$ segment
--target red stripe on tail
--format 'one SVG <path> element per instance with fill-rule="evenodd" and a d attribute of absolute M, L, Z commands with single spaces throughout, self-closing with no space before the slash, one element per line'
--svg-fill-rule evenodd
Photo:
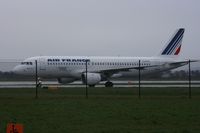
<path fill-rule="evenodd" d="M 181 44 L 176 51 L 174 55 L 178 55 L 180 51 L 181 47 Z"/>

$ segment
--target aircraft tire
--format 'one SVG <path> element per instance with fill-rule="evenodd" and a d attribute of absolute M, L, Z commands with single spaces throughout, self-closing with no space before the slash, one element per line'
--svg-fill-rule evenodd
<path fill-rule="evenodd" d="M 89 85 L 89 87 L 95 87 L 95 85 Z"/>
<path fill-rule="evenodd" d="M 113 87 L 113 83 L 109 81 L 108 80 L 105 84 L 105 87 Z"/>

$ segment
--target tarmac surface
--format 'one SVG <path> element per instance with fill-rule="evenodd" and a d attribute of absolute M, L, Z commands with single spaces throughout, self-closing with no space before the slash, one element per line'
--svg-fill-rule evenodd
<path fill-rule="evenodd" d="M 141 87 L 176 87 L 188 87 L 189 85 L 189 81 L 141 81 Z M 32 88 L 36 86 L 35 82 L 33 81 L 1 81 L 0 84 L 0 88 Z M 81 81 L 77 81 L 69 84 L 59 84 L 58 82 L 54 81 L 44 81 L 43 83 L 42 81 L 42 86 L 45 87 L 55 86 L 58 87 L 85 87 L 85 86 Z M 113 81 L 114 85 L 114 87 L 138 87 L 138 81 Z M 200 87 L 200 81 L 192 81 L 191 83 L 191 87 Z M 101 83 L 95 86 L 96 87 L 104 87 L 104 83 L 106 82 L 101 82 Z"/>

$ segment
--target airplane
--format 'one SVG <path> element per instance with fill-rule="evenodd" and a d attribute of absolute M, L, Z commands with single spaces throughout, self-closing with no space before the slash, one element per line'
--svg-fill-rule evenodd
<path fill-rule="evenodd" d="M 147 75 L 151 74 L 151 75 L 159 72 L 163 72 L 183 66 L 188 64 L 188 60 L 182 60 L 178 58 L 181 48 L 183 36 L 185 29 L 183 28 L 179 28 L 158 55 L 150 57 L 108 57 L 100 56 L 102 57 L 94 56 L 93 57 L 87 56 L 38 56 L 25 59 L 21 64 L 16 66 L 13 70 L 14 73 L 22 75 L 35 76 L 36 70 L 36 61 L 37 63 L 37 70 L 39 78 L 56 78 L 60 84 L 66 84 L 71 83 L 78 80 L 82 80 L 82 83 L 90 86 L 94 86 L 102 81 L 106 81 L 105 83 L 105 87 L 113 87 L 113 82 L 110 80 L 123 78 L 130 79 L 138 75 L 138 70 L 140 69 L 142 75 Z"/>

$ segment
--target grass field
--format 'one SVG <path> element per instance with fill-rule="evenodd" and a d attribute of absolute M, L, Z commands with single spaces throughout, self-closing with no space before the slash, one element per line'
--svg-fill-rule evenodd
<path fill-rule="evenodd" d="M 0 89 L 0 133 L 6 133 L 6 124 L 13 121 L 24 124 L 25 129 L 25 133 L 200 133 L 200 88 L 192 88 L 192 99 L 188 99 L 188 88 L 141 88 L 141 99 L 138 98 L 138 92 L 137 88 L 88 88 L 89 96 L 87 100 L 85 97 L 85 88 L 63 88 L 56 90 L 39 89 L 38 94 L 39 98 L 35 99 L 35 89 L 11 89 Z"/>

